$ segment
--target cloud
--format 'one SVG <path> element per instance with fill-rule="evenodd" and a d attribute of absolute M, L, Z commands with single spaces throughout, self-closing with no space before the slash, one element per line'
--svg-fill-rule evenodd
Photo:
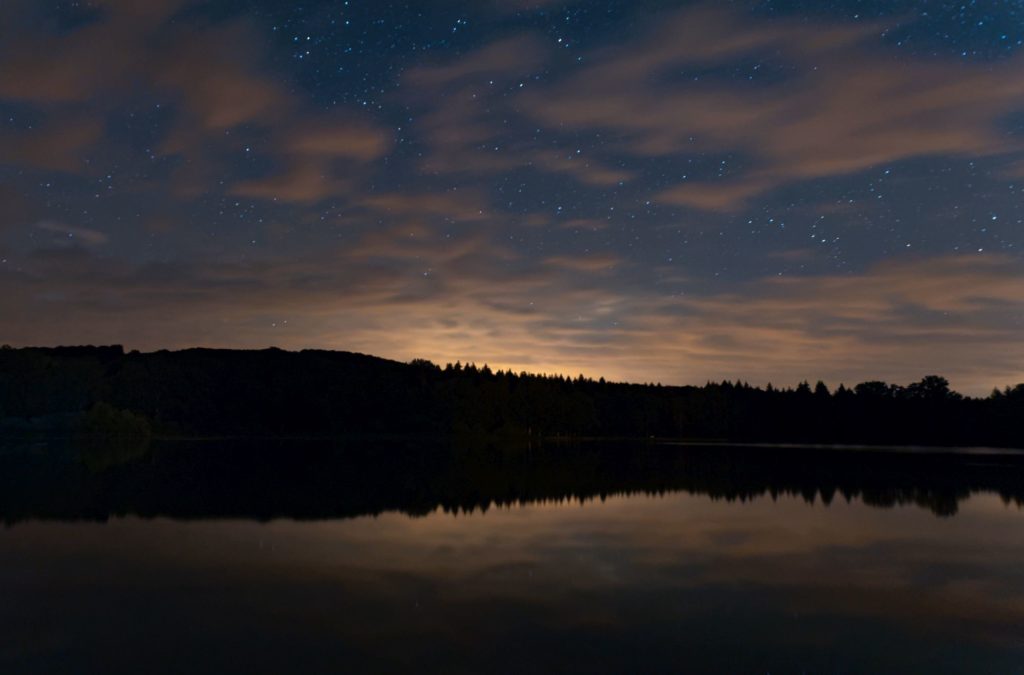
<path fill-rule="evenodd" d="M 521 125 L 533 124 L 519 112 L 508 109 L 509 90 L 525 89 L 527 83 L 533 86 L 532 75 L 544 70 L 550 56 L 550 48 L 536 35 L 523 35 L 502 40 L 449 62 L 420 66 L 409 71 L 404 78 L 407 85 L 401 96 L 424 109 L 416 123 L 416 129 L 430 151 L 420 164 L 422 172 L 428 174 L 494 174 L 521 168 L 530 168 L 549 173 L 566 174 L 584 184 L 599 187 L 609 187 L 635 178 L 632 172 L 608 166 L 598 156 L 582 156 L 577 146 L 561 150 L 552 148 L 549 142 L 538 140 L 524 140 L 529 134 L 512 135 L 509 131 L 510 120 L 518 120 Z"/>
<path fill-rule="evenodd" d="M 527 203 L 510 193 L 520 176 L 584 205 L 592 192 L 617 190 L 620 183 L 660 192 L 660 202 L 712 211 L 730 212 L 780 187 L 923 155 L 991 156 L 1022 151 L 998 126 L 1005 116 L 1024 107 L 1024 77 L 1015 58 L 980 65 L 891 55 L 878 43 L 879 25 L 750 21 L 735 12 L 707 8 L 658 14 L 656 24 L 610 48 L 587 51 L 555 50 L 543 35 L 516 35 L 455 58 L 409 69 L 383 104 L 401 107 L 402 130 L 396 132 L 353 109 L 325 112 L 269 67 L 252 23 L 201 22 L 182 0 L 146 3 L 106 0 L 90 20 L 60 35 L 54 30 L 13 31 L 11 25 L 48 25 L 10 20 L 11 4 L 0 9 L 0 100 L 30 110 L 36 129 L 0 133 L 0 155 L 5 166 L 84 173 L 101 171 L 92 153 L 113 138 L 112 123 L 141 102 L 160 101 L 161 132 L 152 147 L 161 167 L 137 193 L 169 208 L 137 219 L 172 232 L 180 212 L 199 217 L 189 201 L 210 191 L 288 205 L 264 214 L 282 228 L 328 219 L 333 230 L 289 239 L 257 260 L 207 250 L 208 258 L 158 264 L 115 258 L 103 232 L 57 224 L 40 204 L 13 202 L 0 221 L 8 230 L 32 224 L 49 248 L 0 265 L 0 316 L 12 317 L 9 340 L 26 343 L 123 341 L 140 348 L 206 345 L 336 347 L 405 358 L 489 361 L 493 366 L 680 383 L 727 377 L 790 384 L 805 378 L 910 380 L 938 370 L 972 393 L 1024 377 L 1020 340 L 1024 273 L 1013 259 L 987 256 L 902 260 L 854 274 L 769 278 L 738 286 L 667 276 L 597 247 L 583 254 L 568 229 L 608 248 L 623 235 L 613 228 L 619 215 L 554 216 L 551 202 Z M 660 171 L 657 183 L 643 183 L 655 169 L 699 157 L 726 157 L 732 166 L 719 180 L 671 183 L 673 171 Z M 735 68 L 763 62 L 774 70 L 771 82 L 736 80 Z M 20 1 L 18 10 L 43 15 L 35 4 Z M 244 177 L 236 177 L 241 157 L 251 157 Z"/>
<path fill-rule="evenodd" d="M 192 28 L 171 32 L 162 51 L 151 55 L 146 75 L 158 89 L 165 89 L 179 96 L 186 109 L 202 126 L 214 131 L 228 129 L 250 122 L 266 124 L 276 121 L 286 114 L 294 102 L 282 86 L 257 70 L 258 52 L 251 47 L 256 41 L 251 29 L 242 22 L 224 27 L 200 29 Z"/>
<path fill-rule="evenodd" d="M 1016 160 L 1006 165 L 1000 173 L 1007 178 L 1014 180 L 1024 178 L 1024 160 Z"/>
<path fill-rule="evenodd" d="M 542 263 L 556 269 L 561 269 L 570 271 L 597 272 L 607 271 L 625 263 L 621 257 L 611 254 L 596 254 L 594 255 L 572 256 L 553 256 L 545 259 Z"/>
<path fill-rule="evenodd" d="M 354 198 L 359 166 L 380 158 L 388 152 L 392 141 L 379 127 L 359 118 L 338 115 L 316 119 L 302 119 L 289 125 L 285 124 L 270 140 L 272 150 L 286 166 L 285 170 L 261 178 L 237 182 L 229 188 L 230 194 L 256 199 L 311 204 L 330 198 Z"/>
<path fill-rule="evenodd" d="M 315 122 L 308 122 L 293 131 L 283 140 L 282 144 L 287 152 L 298 155 L 315 157 L 344 158 L 362 161 L 371 161 L 379 158 L 388 152 L 391 146 L 390 138 L 385 135 L 379 127 L 365 120 L 340 118 L 336 119 L 325 118 Z"/>
<path fill-rule="evenodd" d="M 297 161 L 284 172 L 264 178 L 237 182 L 229 190 L 230 194 L 237 196 L 272 201 L 294 202 L 310 204 L 346 193 L 351 192 L 351 182 L 333 177 L 327 163 Z"/>
<path fill-rule="evenodd" d="M 636 179 L 634 172 L 613 168 L 616 157 L 657 160 L 714 155 L 730 158 L 733 166 L 717 180 L 689 180 L 665 187 L 657 196 L 660 203 L 723 212 L 738 210 L 766 192 L 798 182 L 848 174 L 919 156 L 980 157 L 1020 152 L 1024 147 L 1003 132 L 1003 120 L 1024 108 L 1024 66 L 1020 57 L 993 63 L 955 62 L 940 58 L 906 57 L 879 44 L 887 26 L 867 22 L 836 24 L 778 19 L 754 21 L 732 10 L 704 4 L 687 10 L 663 12 L 639 35 L 616 46 L 584 52 L 581 66 L 553 68 L 561 56 L 532 34 L 507 38 L 451 61 L 412 69 L 406 77 L 405 100 L 425 106 L 416 128 L 432 150 L 421 163 L 424 173 L 498 173 L 524 167 L 569 175 L 589 186 L 606 187 Z M 603 149 L 581 161 L 571 140 L 583 134 L 601 135 Z M 749 80 L 734 78 L 735 68 L 758 66 Z"/>
<path fill-rule="evenodd" d="M 568 4 L 571 0 L 492 0 L 497 10 L 503 13 L 511 13 L 546 9 Z"/>
<path fill-rule="evenodd" d="M 605 230 L 609 225 L 607 220 L 579 218 L 571 219 L 557 222 L 560 228 L 567 229 L 573 229 L 593 231 Z"/>
<path fill-rule="evenodd" d="M 0 131 L 0 163 L 46 170 L 74 172 L 80 171 L 86 166 L 83 160 L 83 154 L 101 140 L 104 127 L 99 119 L 78 115 L 59 114 L 48 117 L 40 124 L 29 130 Z"/>
<path fill-rule="evenodd" d="M 56 234 L 69 243 L 79 242 L 90 245 L 100 245 L 105 244 L 108 240 L 108 236 L 100 231 L 82 227 L 73 226 L 51 221 L 39 221 L 33 226 L 35 229 Z"/>
<path fill-rule="evenodd" d="M 40 219 L 44 213 L 43 204 L 29 197 L 22 191 L 12 186 L 0 183 L 0 204 L 3 204 L 3 209 L 0 209 L 0 235 L 21 227 Z"/>
<path fill-rule="evenodd" d="M 542 41 L 536 36 L 526 35 L 500 40 L 455 61 L 444 64 L 417 67 L 407 72 L 406 79 L 411 85 L 421 88 L 445 87 L 457 82 L 468 80 L 478 83 L 482 76 L 497 76 L 502 78 L 520 76 L 527 76 L 543 65 L 546 49 Z"/>
<path fill-rule="evenodd" d="M 59 115 L 70 107 L 92 116 L 91 124 L 102 125 L 104 118 L 141 92 L 164 97 L 179 104 L 189 118 L 178 123 L 187 126 L 194 124 L 212 133 L 250 122 L 271 123 L 287 112 L 293 102 L 283 87 L 257 71 L 260 60 L 252 30 L 245 23 L 200 27 L 190 23 L 173 23 L 166 21 L 189 3 L 184 0 L 159 0 L 143 3 L 117 1 L 98 2 L 99 15 L 70 30 L 46 29 L 46 21 L 21 21 L 35 27 L 0 45 L 0 98 L 34 105 L 46 112 Z"/>
<path fill-rule="evenodd" d="M 1024 107 L 1024 80 L 1020 58 L 993 64 L 952 63 L 937 59 L 897 59 L 876 44 L 881 28 L 873 25 L 827 25 L 776 20 L 755 24 L 730 11 L 702 7 L 660 17 L 659 26 L 641 38 L 592 55 L 589 66 L 574 75 L 526 95 L 519 108 L 545 125 L 604 133 L 619 151 L 641 157 L 685 156 L 703 152 L 744 157 L 749 169 L 717 181 L 680 184 L 662 191 L 661 202 L 710 210 L 734 210 L 769 190 L 792 182 L 845 174 L 921 155 L 989 156 L 1022 149 L 999 129 L 1003 118 Z M 786 78 L 766 86 L 754 80 L 717 79 L 708 71 L 755 58 L 781 59 L 788 65 Z M 704 73 L 685 80 L 676 73 Z"/>
<path fill-rule="evenodd" d="M 119 341 L 144 349 L 195 345 L 257 347 L 273 344 L 288 348 L 323 347 L 363 351 L 400 359 L 467 360 L 498 367 L 680 384 L 727 378 L 786 385 L 820 377 L 833 385 L 877 379 L 906 383 L 935 372 L 945 375 L 962 391 L 983 395 L 993 387 L 1024 380 L 1024 348 L 1019 340 L 1024 314 L 1024 274 L 1013 259 L 992 255 L 957 256 L 886 263 L 856 275 L 763 279 L 726 290 L 670 296 L 630 282 L 616 256 L 558 254 L 537 262 L 498 245 L 485 232 L 450 238 L 429 226 L 368 232 L 359 241 L 287 261 L 266 260 L 226 263 L 128 264 L 74 247 L 37 252 L 15 271 L 9 264 L 0 269 L 0 312 L 11 319 L 8 341 L 24 344 Z"/>
<path fill-rule="evenodd" d="M 275 83 L 256 74 L 253 50 L 249 48 L 252 36 L 243 24 L 212 28 L 169 28 L 162 22 L 185 2 L 146 3 L 147 10 L 143 11 L 129 3 L 106 2 L 107 13 L 101 18 L 67 34 L 55 35 L 29 35 L 0 53 L 0 60 L 12 66 L 0 80 L 0 97 L 39 103 L 88 100 L 112 91 L 129 89 L 138 78 L 150 86 L 162 87 L 181 96 L 186 106 L 205 124 L 213 128 L 227 128 L 256 118 L 283 105 L 286 96 Z M 41 41 L 50 49 L 30 48 L 27 43 Z"/>
<path fill-rule="evenodd" d="M 354 180 L 366 174 L 353 166 L 378 160 L 391 149 L 391 133 L 361 115 L 339 108 L 329 114 L 312 111 L 312 107 L 267 66 L 258 29 L 247 18 L 208 23 L 180 15 L 192 0 L 158 0 L 142 3 L 108 0 L 92 4 L 96 14 L 72 29 L 59 29 L 46 14 L 28 3 L 15 3 L 0 10 L 0 23 L 33 27 L 0 42 L 0 99 L 30 106 L 44 121 L 31 130 L 0 133 L 2 162 L 36 169 L 88 173 L 101 170 L 102 156 L 84 162 L 88 150 L 115 141 L 108 124 L 125 109 L 137 108 L 140 97 L 155 98 L 170 115 L 161 128 L 163 137 L 152 146 L 156 154 L 184 159 L 171 183 L 178 198 L 189 199 L 217 190 L 257 199 L 309 203 L 350 194 Z M 231 160 L 256 138 L 261 152 L 274 166 L 263 176 L 231 182 L 222 179 Z M 131 148 L 138 158 L 150 163 L 152 156 L 138 157 L 142 148 Z"/>
<path fill-rule="evenodd" d="M 1020 360 L 1024 353 L 1016 338 L 1024 315 L 1024 273 L 1012 257 L 975 255 L 888 262 L 859 275 L 768 278 L 723 294 L 689 298 L 679 305 L 684 309 L 680 319 L 689 337 L 691 357 L 699 357 L 702 371 L 730 377 L 779 379 L 779 373 L 801 373 L 799 379 L 825 378 L 850 382 L 873 379 L 911 380 L 933 371 L 941 371 L 969 391 L 984 392 L 1005 378 L 1024 378 Z"/>
<path fill-rule="evenodd" d="M 414 193 L 396 192 L 372 194 L 361 197 L 358 204 L 393 219 L 406 220 L 412 218 L 416 219 L 437 218 L 447 222 L 484 220 L 488 207 L 486 199 L 477 191 L 470 189 L 454 189 L 444 192 L 430 192 Z"/>
<path fill-rule="evenodd" d="M 565 173 L 571 175 L 584 184 L 600 187 L 608 187 L 634 179 L 634 173 L 624 170 L 610 168 L 590 158 L 583 158 L 577 153 L 564 154 L 555 152 L 539 151 L 529 155 L 528 165 L 535 166 L 549 172 L 556 173 Z"/>
<path fill-rule="evenodd" d="M 83 101 L 117 88 L 129 87 L 133 76 L 143 71 L 154 54 L 153 37 L 166 19 L 188 4 L 187 0 L 158 0 L 142 3 L 107 0 L 93 4 L 104 9 L 101 16 L 70 31 L 61 31 L 39 6 L 17 1 L 6 3 L 0 11 L 0 24 L 10 25 L 10 32 L 0 44 L 0 98 L 36 103 L 53 103 Z M 46 26 L 51 30 L 17 30 L 25 25 Z"/>

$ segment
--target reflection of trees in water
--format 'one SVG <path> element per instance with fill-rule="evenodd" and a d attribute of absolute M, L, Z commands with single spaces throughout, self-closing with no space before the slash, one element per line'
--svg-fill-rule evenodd
<path fill-rule="evenodd" d="M 263 520 L 278 517 L 305 519 L 349 517 L 395 511 L 421 516 L 439 508 L 454 512 L 486 511 L 490 507 L 539 502 L 601 499 L 615 495 L 658 495 L 682 491 L 718 500 L 737 501 L 794 496 L 827 506 L 839 498 L 884 508 L 915 504 L 943 517 L 956 514 L 960 502 L 976 492 L 997 492 L 1007 503 L 1024 504 L 1024 456 L 870 452 L 812 449 L 600 444 L 537 447 L 458 447 L 434 444 L 363 444 L 344 447 L 305 443 L 216 443 L 159 445 L 150 453 L 75 448 L 48 452 L 10 452 L 0 456 L 0 512 L 8 523 L 32 518 L 99 519 L 128 514 L 188 518 L 241 517 Z"/>
<path fill-rule="evenodd" d="M 85 415 L 79 426 L 75 444 L 79 452 L 79 458 L 88 469 L 95 472 L 114 466 L 128 463 L 145 456 L 149 451 L 151 436 L 150 425 L 146 419 L 129 411 L 117 409 L 105 403 L 98 403 Z"/>
<path fill-rule="evenodd" d="M 91 472 L 101 472 L 116 466 L 129 464 L 147 456 L 150 449 L 150 439 L 146 437 L 115 437 L 111 438 L 86 438 L 81 440 L 79 446 L 79 458 L 83 465 Z"/>

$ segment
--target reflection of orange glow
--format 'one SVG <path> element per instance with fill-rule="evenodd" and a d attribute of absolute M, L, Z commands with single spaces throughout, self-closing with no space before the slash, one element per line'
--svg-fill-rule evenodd
<path fill-rule="evenodd" d="M 0 557 L 8 570 L 26 564 L 61 597 L 79 597 L 77 583 L 98 584 L 90 575 L 101 575 L 108 601 L 122 584 L 159 595 L 167 578 L 174 593 L 215 586 L 222 601 L 247 607 L 246 626 L 256 612 L 280 631 L 281 616 L 290 617 L 289 629 L 375 647 L 383 656 L 404 639 L 469 652 L 479 640 L 500 640 L 481 626 L 505 626 L 509 617 L 527 617 L 542 631 L 596 631 L 593 638 L 664 621 L 697 622 L 748 613 L 761 632 L 730 638 L 792 650 L 819 634 L 805 625 L 798 635 L 777 634 L 764 622 L 774 616 L 847 622 L 861 621 L 925 641 L 949 640 L 1001 650 L 1020 644 L 1014 629 L 1024 621 L 1024 591 L 1017 582 L 1024 555 L 1024 543 L 1018 535 L 1024 514 L 991 495 L 969 498 L 955 518 L 944 520 L 918 508 L 873 509 L 857 502 L 810 506 L 795 496 L 733 503 L 676 493 L 663 497 L 615 497 L 583 504 L 571 501 L 511 507 L 458 515 L 436 511 L 420 519 L 394 514 L 326 522 L 175 521 L 128 518 L 101 524 L 28 523 L 2 533 Z M 61 560 L 76 560 L 83 565 L 68 577 Z M 629 597 L 643 598 L 644 614 L 632 612 Z M 51 596 L 41 592 L 32 603 L 47 602 Z M 683 598 L 700 598 L 699 604 L 677 603 Z M 675 598 L 668 608 L 656 598 Z"/>

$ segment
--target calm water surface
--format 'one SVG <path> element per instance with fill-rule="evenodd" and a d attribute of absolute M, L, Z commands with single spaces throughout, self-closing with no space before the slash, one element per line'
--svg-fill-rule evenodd
<path fill-rule="evenodd" d="M 9 525 L 0 532 L 0 672 L 624 672 L 930 672 L 1024 673 L 1024 476 L 1018 456 L 944 457 L 921 460 L 883 453 L 795 454 L 769 458 L 762 449 L 616 448 L 531 451 L 374 449 L 357 457 L 335 449 L 219 449 L 206 447 L 101 458 L 37 448 L 0 456 L 0 511 Z"/>

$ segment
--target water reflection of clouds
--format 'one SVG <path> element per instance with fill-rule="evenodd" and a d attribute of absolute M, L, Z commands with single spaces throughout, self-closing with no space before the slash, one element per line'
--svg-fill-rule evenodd
<path fill-rule="evenodd" d="M 718 502 L 687 495 L 663 497 L 614 497 L 599 505 L 501 509 L 455 517 L 440 512 L 416 521 L 389 515 L 373 520 L 328 525 L 360 531 L 368 527 L 377 537 L 393 541 L 393 525 L 402 532 L 403 549 L 390 563 L 413 573 L 438 559 L 430 550 L 447 549 L 443 568 L 448 579 L 459 579 L 462 592 L 522 598 L 541 587 L 544 593 L 600 592 L 611 589 L 702 588 L 722 586 L 768 587 L 788 591 L 793 608 L 803 614 L 838 612 L 875 617 L 928 630 L 977 628 L 977 639 L 1012 638 L 1006 627 L 1024 625 L 1024 544 L 1018 536 L 1022 513 L 990 494 L 969 499 L 957 520 L 940 520 L 919 509 L 903 508 L 881 511 L 856 503 L 810 508 L 799 499 L 760 500 L 752 504 Z"/>
<path fill-rule="evenodd" d="M 254 651 L 309 645 L 311 659 L 345 658 L 369 668 L 476 669 L 493 666 L 492 654 L 504 654 L 500 670 L 513 671 L 535 658 L 552 667 L 604 670 L 682 663 L 684 650 L 695 669 L 726 663 L 735 671 L 770 662 L 777 668 L 830 669 L 838 658 L 855 660 L 851 669 L 911 668 L 928 654 L 1000 667 L 1022 653 L 1015 627 L 1024 625 L 1024 544 L 1018 536 L 1023 514 L 991 494 L 967 500 L 956 519 L 940 519 L 919 508 L 875 509 L 858 502 L 810 506 L 797 496 L 730 503 L 677 492 L 664 497 L 611 497 L 604 501 L 521 506 L 454 515 L 439 510 L 419 519 L 397 514 L 319 522 L 190 521 L 117 519 L 105 524 L 25 523 L 0 535 L 0 563 L 19 583 L 0 582 L 11 603 L 0 614 L 0 626 L 18 633 L 30 629 L 71 597 L 110 606 L 147 604 L 184 622 L 205 607 L 200 629 L 229 643 L 243 634 L 277 633 Z M 61 622 L 84 622 L 68 634 L 90 633 L 95 613 L 80 606 Z M 105 614 L 107 622 L 126 620 L 113 609 Z"/>

